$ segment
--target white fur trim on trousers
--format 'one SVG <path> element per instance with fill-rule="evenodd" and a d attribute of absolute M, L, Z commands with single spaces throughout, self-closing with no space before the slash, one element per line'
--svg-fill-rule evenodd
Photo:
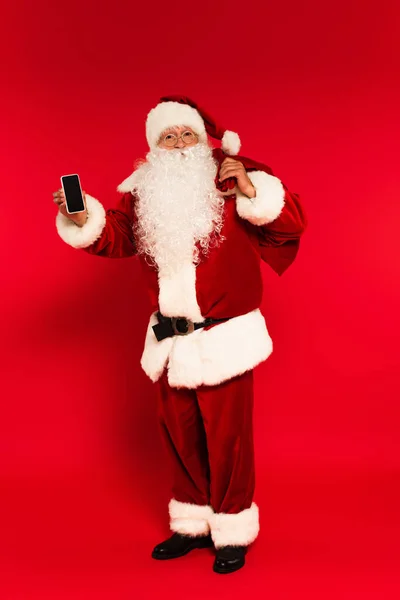
<path fill-rule="evenodd" d="M 170 527 L 172 531 L 191 536 L 203 536 L 210 533 L 215 547 L 218 548 L 229 545 L 238 546 L 246 546 L 252 543 L 256 538 L 259 532 L 259 510 L 257 505 L 253 502 L 250 508 L 244 510 L 238 513 L 229 514 L 225 513 L 215 513 L 211 506 L 180 502 L 172 498 L 169 503 Z"/>
<path fill-rule="evenodd" d="M 207 535 L 210 531 L 209 522 L 213 514 L 213 511 L 211 507 L 207 505 L 203 505 L 203 506 L 190 503 L 186 503 L 180 502 L 172 498 L 169 503 L 170 527 L 172 531 L 180 533 L 184 535 L 197 536 Z"/>
<path fill-rule="evenodd" d="M 215 548 L 218 548 L 229 545 L 238 546 L 246 546 L 252 543 L 256 538 L 259 532 L 259 510 L 257 505 L 253 502 L 251 507 L 235 514 L 215 513 L 211 519 L 210 524 L 211 533 Z"/>

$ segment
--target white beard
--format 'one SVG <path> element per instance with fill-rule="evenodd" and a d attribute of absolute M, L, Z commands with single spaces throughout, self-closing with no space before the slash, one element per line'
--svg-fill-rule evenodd
<path fill-rule="evenodd" d="M 200 254 L 207 255 L 210 247 L 224 239 L 220 234 L 223 223 L 224 198 L 215 187 L 215 178 L 217 171 L 217 164 L 213 157 L 211 147 L 204 143 L 199 143 L 190 148 L 167 150 L 158 148 L 148 153 L 145 161 L 135 170 L 133 192 L 137 197 L 135 210 L 136 216 L 134 228 L 135 238 L 138 253 L 146 255 L 165 274 L 176 272 L 183 263 L 191 262 L 196 265 L 201 259 Z M 200 249 L 195 246 L 198 241 Z"/>

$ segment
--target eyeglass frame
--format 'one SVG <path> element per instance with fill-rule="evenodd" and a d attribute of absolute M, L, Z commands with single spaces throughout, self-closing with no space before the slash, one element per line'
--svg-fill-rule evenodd
<path fill-rule="evenodd" d="M 173 135 L 176 139 L 175 143 L 169 147 L 174 147 L 178 143 L 179 139 L 183 139 L 182 140 L 185 145 L 189 145 L 184 141 L 182 136 L 187 132 L 188 132 L 194 136 L 197 141 L 199 138 L 199 134 L 188 129 L 185 129 L 180 136 L 176 136 L 175 134 L 171 133 L 166 134 L 162 139 L 160 137 L 159 144 L 162 140 L 163 144 L 165 139 L 168 135 Z"/>

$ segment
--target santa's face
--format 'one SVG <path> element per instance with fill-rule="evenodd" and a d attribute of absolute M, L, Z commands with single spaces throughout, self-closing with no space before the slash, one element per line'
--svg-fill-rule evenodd
<path fill-rule="evenodd" d="M 163 131 L 158 140 L 158 147 L 169 150 L 178 150 L 182 148 L 187 148 L 192 147 L 198 143 L 198 136 L 191 127 L 181 126 L 174 126 Z"/>
<path fill-rule="evenodd" d="M 147 154 L 146 159 L 135 171 L 133 191 L 136 195 L 134 232 L 138 253 L 147 255 L 162 273 L 174 272 L 189 261 L 196 263 L 209 251 L 211 244 L 221 241 L 220 233 L 223 223 L 224 198 L 215 186 L 215 178 L 217 171 L 217 164 L 208 143 L 198 142 L 186 146 L 181 138 L 172 150 L 159 146 Z M 188 128 L 175 128 L 180 130 L 179 135 Z"/>

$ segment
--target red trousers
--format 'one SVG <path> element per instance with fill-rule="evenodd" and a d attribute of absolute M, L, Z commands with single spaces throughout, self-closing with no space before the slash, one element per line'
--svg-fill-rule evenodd
<path fill-rule="evenodd" d="M 255 481 L 253 430 L 253 370 L 214 386 L 200 386 L 195 389 L 173 388 L 168 384 L 166 370 L 158 381 L 158 416 L 164 441 L 172 464 L 173 479 L 172 498 L 169 504 L 170 526 L 172 530 L 191 536 L 211 534 L 216 547 L 227 545 L 248 545 L 256 538 L 259 529 L 258 508 L 253 501 Z"/>

